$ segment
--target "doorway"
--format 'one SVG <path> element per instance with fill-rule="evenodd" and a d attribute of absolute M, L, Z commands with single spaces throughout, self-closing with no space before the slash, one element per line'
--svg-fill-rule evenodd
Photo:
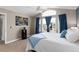
<path fill-rule="evenodd" d="M 2 40 L 2 36 L 3 24 L 3 19 L 4 15 L 2 14 L 0 14 L 0 40 Z"/>
<path fill-rule="evenodd" d="M 4 42 L 3 43 L 5 44 L 7 37 L 7 29 L 6 31 L 7 27 L 7 17 L 6 19 L 7 15 L 6 13 L 1 13 L 0 11 L 0 43 Z"/>

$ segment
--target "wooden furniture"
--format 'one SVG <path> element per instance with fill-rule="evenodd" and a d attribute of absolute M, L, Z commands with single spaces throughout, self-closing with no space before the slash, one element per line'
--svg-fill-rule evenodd
<path fill-rule="evenodd" d="M 27 29 L 26 31 L 25 26 L 22 30 L 22 34 L 21 32 L 22 36 L 22 39 L 27 39 Z"/>

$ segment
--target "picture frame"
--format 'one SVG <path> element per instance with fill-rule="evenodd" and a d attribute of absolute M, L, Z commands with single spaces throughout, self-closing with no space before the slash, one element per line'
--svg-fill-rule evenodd
<path fill-rule="evenodd" d="M 28 26 L 28 18 L 23 18 L 24 24 Z"/>
<path fill-rule="evenodd" d="M 16 26 L 24 26 L 24 25 L 28 26 L 28 18 L 19 16 L 15 16 L 16 24 Z"/>

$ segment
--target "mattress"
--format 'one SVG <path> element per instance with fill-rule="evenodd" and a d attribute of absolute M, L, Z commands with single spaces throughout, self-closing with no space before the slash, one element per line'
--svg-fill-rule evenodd
<path fill-rule="evenodd" d="M 79 50 L 79 41 L 74 43 L 72 43 L 68 41 L 64 38 L 60 38 L 60 34 L 59 33 L 55 33 L 49 32 L 50 33 L 45 32 L 45 33 L 42 34 L 45 35 L 46 38 L 39 41 L 38 44 L 34 47 L 36 48 L 32 48 L 30 43 L 27 41 L 27 49 L 25 50 L 34 50 L 40 52 L 78 52 Z"/>

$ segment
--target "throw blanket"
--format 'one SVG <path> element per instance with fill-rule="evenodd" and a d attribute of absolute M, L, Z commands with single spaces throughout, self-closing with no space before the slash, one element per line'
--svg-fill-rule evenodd
<path fill-rule="evenodd" d="M 30 45 L 31 43 L 31 45 L 33 49 L 40 40 L 45 38 L 46 37 L 42 34 L 36 34 L 32 36 L 29 38 Z"/>

